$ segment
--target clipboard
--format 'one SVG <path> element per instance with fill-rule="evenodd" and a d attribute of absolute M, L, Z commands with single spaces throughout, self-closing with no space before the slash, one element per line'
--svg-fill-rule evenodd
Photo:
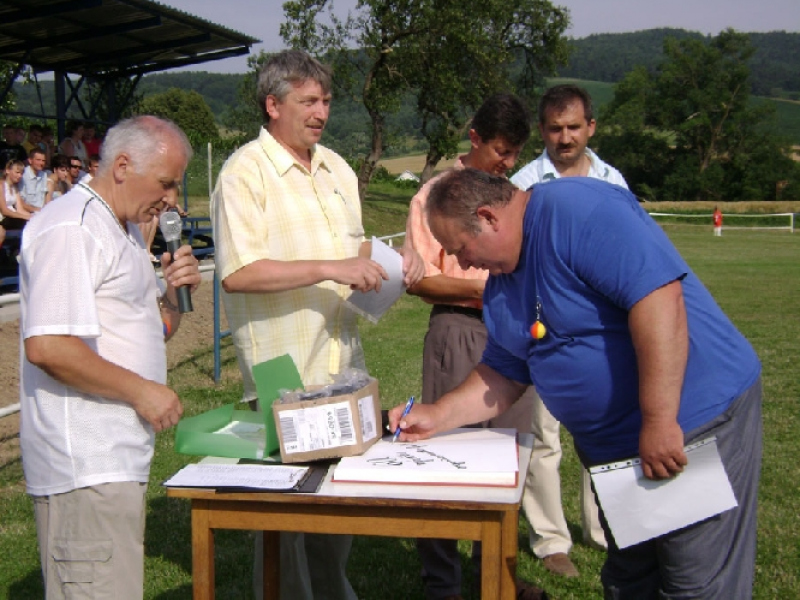
<path fill-rule="evenodd" d="M 597 497 L 617 546 L 622 549 L 688 526 L 734 508 L 738 505 L 717 448 L 716 437 L 711 437 L 689 445 L 684 448 L 689 461 L 682 473 L 669 479 L 651 480 L 644 477 L 641 466 L 641 459 L 637 457 L 589 468 Z"/>
<path fill-rule="evenodd" d="M 270 461 L 261 461 L 250 459 L 245 459 L 239 462 L 215 465 L 211 464 L 191 464 L 161 483 L 166 487 L 209 489 L 221 493 L 317 493 L 329 470 L 329 464 L 300 465 L 286 465 L 287 469 L 297 469 L 302 466 L 306 470 L 296 481 L 292 481 L 293 477 L 288 477 L 287 486 L 280 487 L 240 485 L 246 481 L 235 481 L 241 477 L 227 477 L 224 471 L 218 475 L 213 472 L 214 467 L 229 469 L 236 464 L 251 466 L 261 465 L 274 468 L 282 468 L 281 463 Z M 245 476 L 244 479 L 252 479 L 252 476 Z"/>
<path fill-rule="evenodd" d="M 294 465 L 292 466 L 307 466 L 308 470 L 304 477 L 299 481 L 290 489 L 274 490 L 266 490 L 258 488 L 236 487 L 221 487 L 215 488 L 216 494 L 235 493 L 316 493 L 321 486 L 328 472 L 331 462 L 326 461 L 324 464 Z M 262 461 L 249 459 L 241 459 L 237 464 L 269 464 Z"/>

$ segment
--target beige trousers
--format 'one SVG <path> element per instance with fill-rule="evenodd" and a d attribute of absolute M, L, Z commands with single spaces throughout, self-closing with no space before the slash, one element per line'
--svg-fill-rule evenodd
<path fill-rule="evenodd" d="M 146 483 L 122 482 L 103 484 L 48 496 L 34 496 L 34 509 L 46 600 L 76 600 L 81 598 L 96 600 L 140 600 L 143 596 L 144 558 L 145 499 Z"/>
<path fill-rule="evenodd" d="M 522 506 L 529 523 L 529 536 L 532 552 L 541 559 L 555 553 L 569 553 L 573 544 L 563 512 L 559 469 L 562 453 L 560 438 L 560 424 L 547 409 L 537 394 L 533 409 L 532 430 L 535 437 L 533 450 L 527 474 L 522 502 Z M 592 490 L 588 473 L 584 469 L 581 484 L 581 510 L 584 542 L 598 548 L 606 548 L 605 537 L 599 522 L 598 510 Z"/>

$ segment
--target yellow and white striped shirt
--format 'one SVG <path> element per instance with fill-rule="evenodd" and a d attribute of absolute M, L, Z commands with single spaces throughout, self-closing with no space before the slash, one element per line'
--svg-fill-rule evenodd
<path fill-rule="evenodd" d="M 242 147 L 227 160 L 218 178 L 211 202 L 211 215 L 214 232 L 216 269 L 220 280 L 256 261 L 266 259 L 285 261 L 308 260 L 336 260 L 356 257 L 364 238 L 356 175 L 342 158 L 330 150 L 319 145 L 313 148 L 310 172 L 293 158 L 263 127 L 258 139 Z M 226 293 L 222 295 L 244 382 L 244 401 L 257 398 L 251 369 L 253 365 L 286 353 L 292 356 L 305 385 L 330 383 L 330 375 L 349 367 L 365 368 L 355 315 L 342 304 L 351 292 L 348 286 L 325 280 L 318 284 L 292 290 L 272 293 Z"/>

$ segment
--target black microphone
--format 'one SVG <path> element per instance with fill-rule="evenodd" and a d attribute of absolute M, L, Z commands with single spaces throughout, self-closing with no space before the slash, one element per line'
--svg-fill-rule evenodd
<path fill-rule="evenodd" d="M 175 252 L 179 250 L 182 230 L 182 225 L 180 216 L 175 212 L 164 212 L 160 215 L 159 222 L 159 226 L 169 252 L 174 260 Z M 193 311 L 190 291 L 187 286 L 181 286 L 176 288 L 178 304 L 178 309 L 181 314 Z"/>

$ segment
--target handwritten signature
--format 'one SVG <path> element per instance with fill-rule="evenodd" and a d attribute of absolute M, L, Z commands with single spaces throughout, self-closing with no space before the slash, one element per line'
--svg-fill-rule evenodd
<path fill-rule="evenodd" d="M 403 451 L 399 452 L 393 456 L 377 457 L 369 459 L 367 462 L 378 465 L 379 464 L 390 466 L 402 466 L 406 464 L 414 464 L 420 466 L 437 461 L 447 463 L 457 469 L 468 469 L 467 464 L 462 461 L 457 461 L 440 454 L 428 450 L 424 445 L 414 444 L 406 444 Z M 408 451 L 413 451 L 417 454 L 412 454 Z"/>

